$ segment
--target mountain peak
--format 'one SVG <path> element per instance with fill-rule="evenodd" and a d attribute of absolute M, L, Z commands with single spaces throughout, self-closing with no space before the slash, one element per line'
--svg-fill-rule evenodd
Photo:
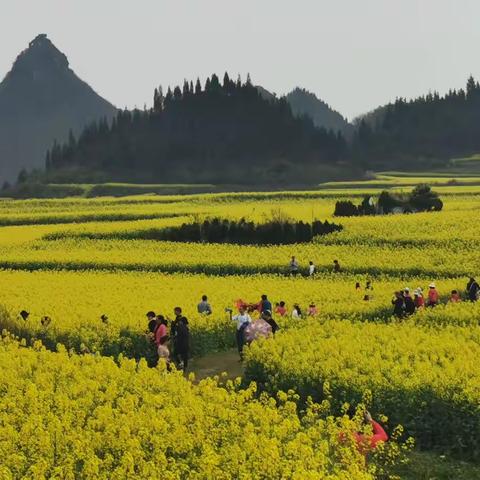
<path fill-rule="evenodd" d="M 59 50 L 55 46 L 45 34 L 39 34 L 30 42 L 28 48 L 21 52 L 14 64 L 11 73 L 22 72 L 34 72 L 40 70 L 46 70 L 50 69 L 61 70 L 65 70 L 69 68 L 69 63 L 67 57 Z"/>
<path fill-rule="evenodd" d="M 61 142 L 68 138 L 70 129 L 76 134 L 93 121 L 104 117 L 111 119 L 117 111 L 112 105 L 95 93 L 91 87 L 75 75 L 66 56 L 50 41 L 46 34 L 40 34 L 29 43 L 27 48 L 18 55 L 11 69 L 0 84 L 0 181 L 13 180 L 23 167 L 30 169 L 44 166 L 45 153 L 55 140 Z"/>
<path fill-rule="evenodd" d="M 351 135 L 352 127 L 344 117 L 338 112 L 330 107 L 327 103 L 320 99 L 313 93 L 303 88 L 295 87 L 286 97 L 295 115 L 305 115 L 309 116 L 317 127 L 321 127 L 335 131 L 339 131 L 348 137 Z"/>

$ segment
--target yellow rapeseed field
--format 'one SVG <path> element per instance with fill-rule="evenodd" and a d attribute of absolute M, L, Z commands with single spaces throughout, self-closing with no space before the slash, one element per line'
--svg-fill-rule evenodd
<path fill-rule="evenodd" d="M 386 414 L 389 434 L 401 423 L 423 448 L 439 449 L 478 459 L 480 455 L 480 375 L 476 361 L 480 354 L 480 306 L 475 303 L 446 304 L 452 289 L 464 294 L 467 279 L 480 273 L 478 224 L 480 213 L 477 187 L 441 187 L 444 210 L 438 213 L 333 219 L 335 200 L 356 199 L 375 186 L 363 189 L 296 192 L 50 200 L 0 201 L 0 322 L 5 338 L 0 346 L 2 369 L 0 455 L 10 460 L 0 467 L 0 478 L 157 478 L 160 471 L 164 478 L 377 478 L 402 448 L 393 441 L 377 460 L 368 461 L 338 439 L 352 426 L 341 415 L 346 403 L 366 402 L 376 417 Z M 254 303 L 265 292 L 273 302 L 286 301 L 289 313 L 294 303 L 316 305 L 319 313 L 310 319 L 276 318 L 282 329 L 275 339 L 255 343 L 247 353 L 247 378 L 256 382 L 255 387 L 220 388 L 213 380 L 194 385 L 176 373 L 148 369 L 141 360 L 147 348 L 145 314 L 149 309 L 173 317 L 173 308 L 179 304 L 190 321 L 194 356 L 234 347 L 234 326 L 225 310 L 240 298 Z M 300 221 L 327 220 L 343 224 L 343 231 L 297 245 L 273 246 L 180 243 L 148 240 L 148 232 L 214 216 L 262 222 L 279 213 Z M 426 289 L 431 281 L 436 281 L 443 305 L 420 312 L 403 322 L 392 318 L 392 292 L 405 287 Z M 207 293 L 214 312 L 209 318 L 196 313 L 196 304 Z M 291 277 L 286 273 L 292 254 L 299 260 L 302 275 Z M 318 267 L 316 278 L 305 278 L 309 259 Z M 332 260 L 339 259 L 342 273 L 333 273 Z M 23 340 L 20 346 L 8 337 L 7 330 Z M 18 314 L 22 309 L 31 313 L 26 321 Z M 373 291 L 364 291 L 366 280 L 372 281 Z M 285 402 L 279 390 L 292 391 Z M 313 407 L 309 397 L 324 404 Z M 262 461 L 275 470 L 268 474 Z M 271 396 L 258 396 L 263 389 Z"/>

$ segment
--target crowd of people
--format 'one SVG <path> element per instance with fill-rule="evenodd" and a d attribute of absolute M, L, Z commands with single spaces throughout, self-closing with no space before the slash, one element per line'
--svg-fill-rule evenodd
<path fill-rule="evenodd" d="M 224 309 L 236 326 L 236 342 L 241 362 L 244 346 L 260 338 L 267 338 L 274 335 L 280 328 L 274 317 L 289 317 L 293 319 L 300 319 L 310 317 L 314 317 L 319 313 L 315 303 L 311 302 L 305 310 L 298 303 L 294 303 L 291 310 L 288 309 L 285 301 L 277 302 L 273 305 L 265 293 L 258 302 L 249 303 L 239 298 L 235 303 L 236 314 L 233 308 Z M 190 335 L 188 319 L 183 315 L 181 307 L 175 307 L 174 312 L 174 319 L 172 320 L 162 315 L 157 315 L 154 311 L 150 311 L 146 314 L 148 323 L 147 334 L 147 340 L 150 346 L 147 356 L 149 366 L 156 366 L 160 359 L 166 362 L 168 369 L 174 363 L 177 368 L 185 370 L 188 366 L 188 361 L 190 350 Z M 207 296 L 203 295 L 197 306 L 197 312 L 202 315 L 208 316 L 212 315 L 213 310 Z"/>
<path fill-rule="evenodd" d="M 232 307 L 225 309 L 236 326 L 236 342 L 241 362 L 243 358 L 244 346 L 260 338 L 267 338 L 275 335 L 280 328 L 274 317 L 281 318 L 289 317 L 294 320 L 304 319 L 310 317 L 315 317 L 319 314 L 319 310 L 313 301 L 305 309 L 295 302 L 289 310 L 284 300 L 272 304 L 267 295 L 263 294 L 258 302 L 249 303 L 240 299 L 235 302 L 237 314 Z M 157 315 L 152 311 L 147 313 L 148 325 L 147 336 L 151 347 L 148 357 L 149 365 L 155 366 L 161 358 L 166 362 L 168 369 L 173 361 L 177 368 L 185 370 L 188 366 L 190 350 L 190 337 L 189 324 L 180 307 L 175 307 L 174 312 L 174 319 L 170 320 L 162 315 Z M 433 308 L 441 303 L 441 298 L 435 283 L 430 283 L 425 294 L 422 288 L 418 287 L 412 291 L 408 286 L 395 293 L 391 302 L 393 306 L 393 315 L 399 318 L 407 317 L 424 308 Z M 464 294 L 456 290 L 452 290 L 448 299 L 448 303 L 456 303 L 466 300 L 474 303 L 480 299 L 480 284 L 471 276 L 466 286 Z M 197 306 L 197 312 L 202 315 L 209 316 L 214 312 L 206 295 L 203 295 Z M 373 299 L 373 286 L 371 281 L 367 280 L 363 288 L 359 281 L 355 285 L 355 290 L 364 292 L 363 299 L 367 301 Z M 22 312 L 23 316 L 28 317 L 28 312 Z"/>
<path fill-rule="evenodd" d="M 405 287 L 403 290 L 394 292 L 394 296 L 392 300 L 393 310 L 393 315 L 400 318 L 412 315 L 417 311 L 426 308 L 433 308 L 441 303 L 441 299 L 435 283 L 429 284 L 428 291 L 424 294 L 423 288 L 417 287 L 412 293 L 409 287 Z M 464 296 L 456 289 L 451 291 L 448 300 L 449 303 L 457 303 L 466 300 L 474 303 L 480 299 L 480 287 L 475 278 L 471 277 L 467 283 Z"/>
<path fill-rule="evenodd" d="M 155 366 L 159 360 L 165 360 L 168 370 L 172 361 L 174 362 L 178 369 L 187 370 L 190 350 L 190 335 L 188 319 L 182 313 L 182 307 L 175 307 L 174 312 L 174 320 L 171 320 L 162 315 L 156 315 L 154 311 L 150 311 L 146 314 L 148 322 L 147 336 L 150 349 L 147 356 L 147 360 L 150 366 Z"/>

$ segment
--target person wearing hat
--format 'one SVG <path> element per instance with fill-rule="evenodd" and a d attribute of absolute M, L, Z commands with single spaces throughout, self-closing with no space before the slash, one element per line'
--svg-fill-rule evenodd
<path fill-rule="evenodd" d="M 422 290 L 419 286 L 414 292 L 414 303 L 416 310 L 418 310 L 424 308 L 425 304 L 424 298 L 423 295 Z"/>
<path fill-rule="evenodd" d="M 435 307 L 439 302 L 439 294 L 436 288 L 436 286 L 434 282 L 429 285 L 428 300 L 427 306 L 430 307 Z"/>
<path fill-rule="evenodd" d="M 415 304 L 413 299 L 410 294 L 410 289 L 406 286 L 403 293 L 405 309 L 405 314 L 407 315 L 411 315 L 415 313 Z"/>

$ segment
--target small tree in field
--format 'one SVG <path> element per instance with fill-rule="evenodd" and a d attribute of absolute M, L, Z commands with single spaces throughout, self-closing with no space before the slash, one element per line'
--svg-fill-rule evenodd
<path fill-rule="evenodd" d="M 443 203 L 440 199 L 437 193 L 432 191 L 430 186 L 426 184 L 420 184 L 415 187 L 411 193 L 409 201 L 411 207 L 418 211 L 440 211 L 443 207 Z"/>

